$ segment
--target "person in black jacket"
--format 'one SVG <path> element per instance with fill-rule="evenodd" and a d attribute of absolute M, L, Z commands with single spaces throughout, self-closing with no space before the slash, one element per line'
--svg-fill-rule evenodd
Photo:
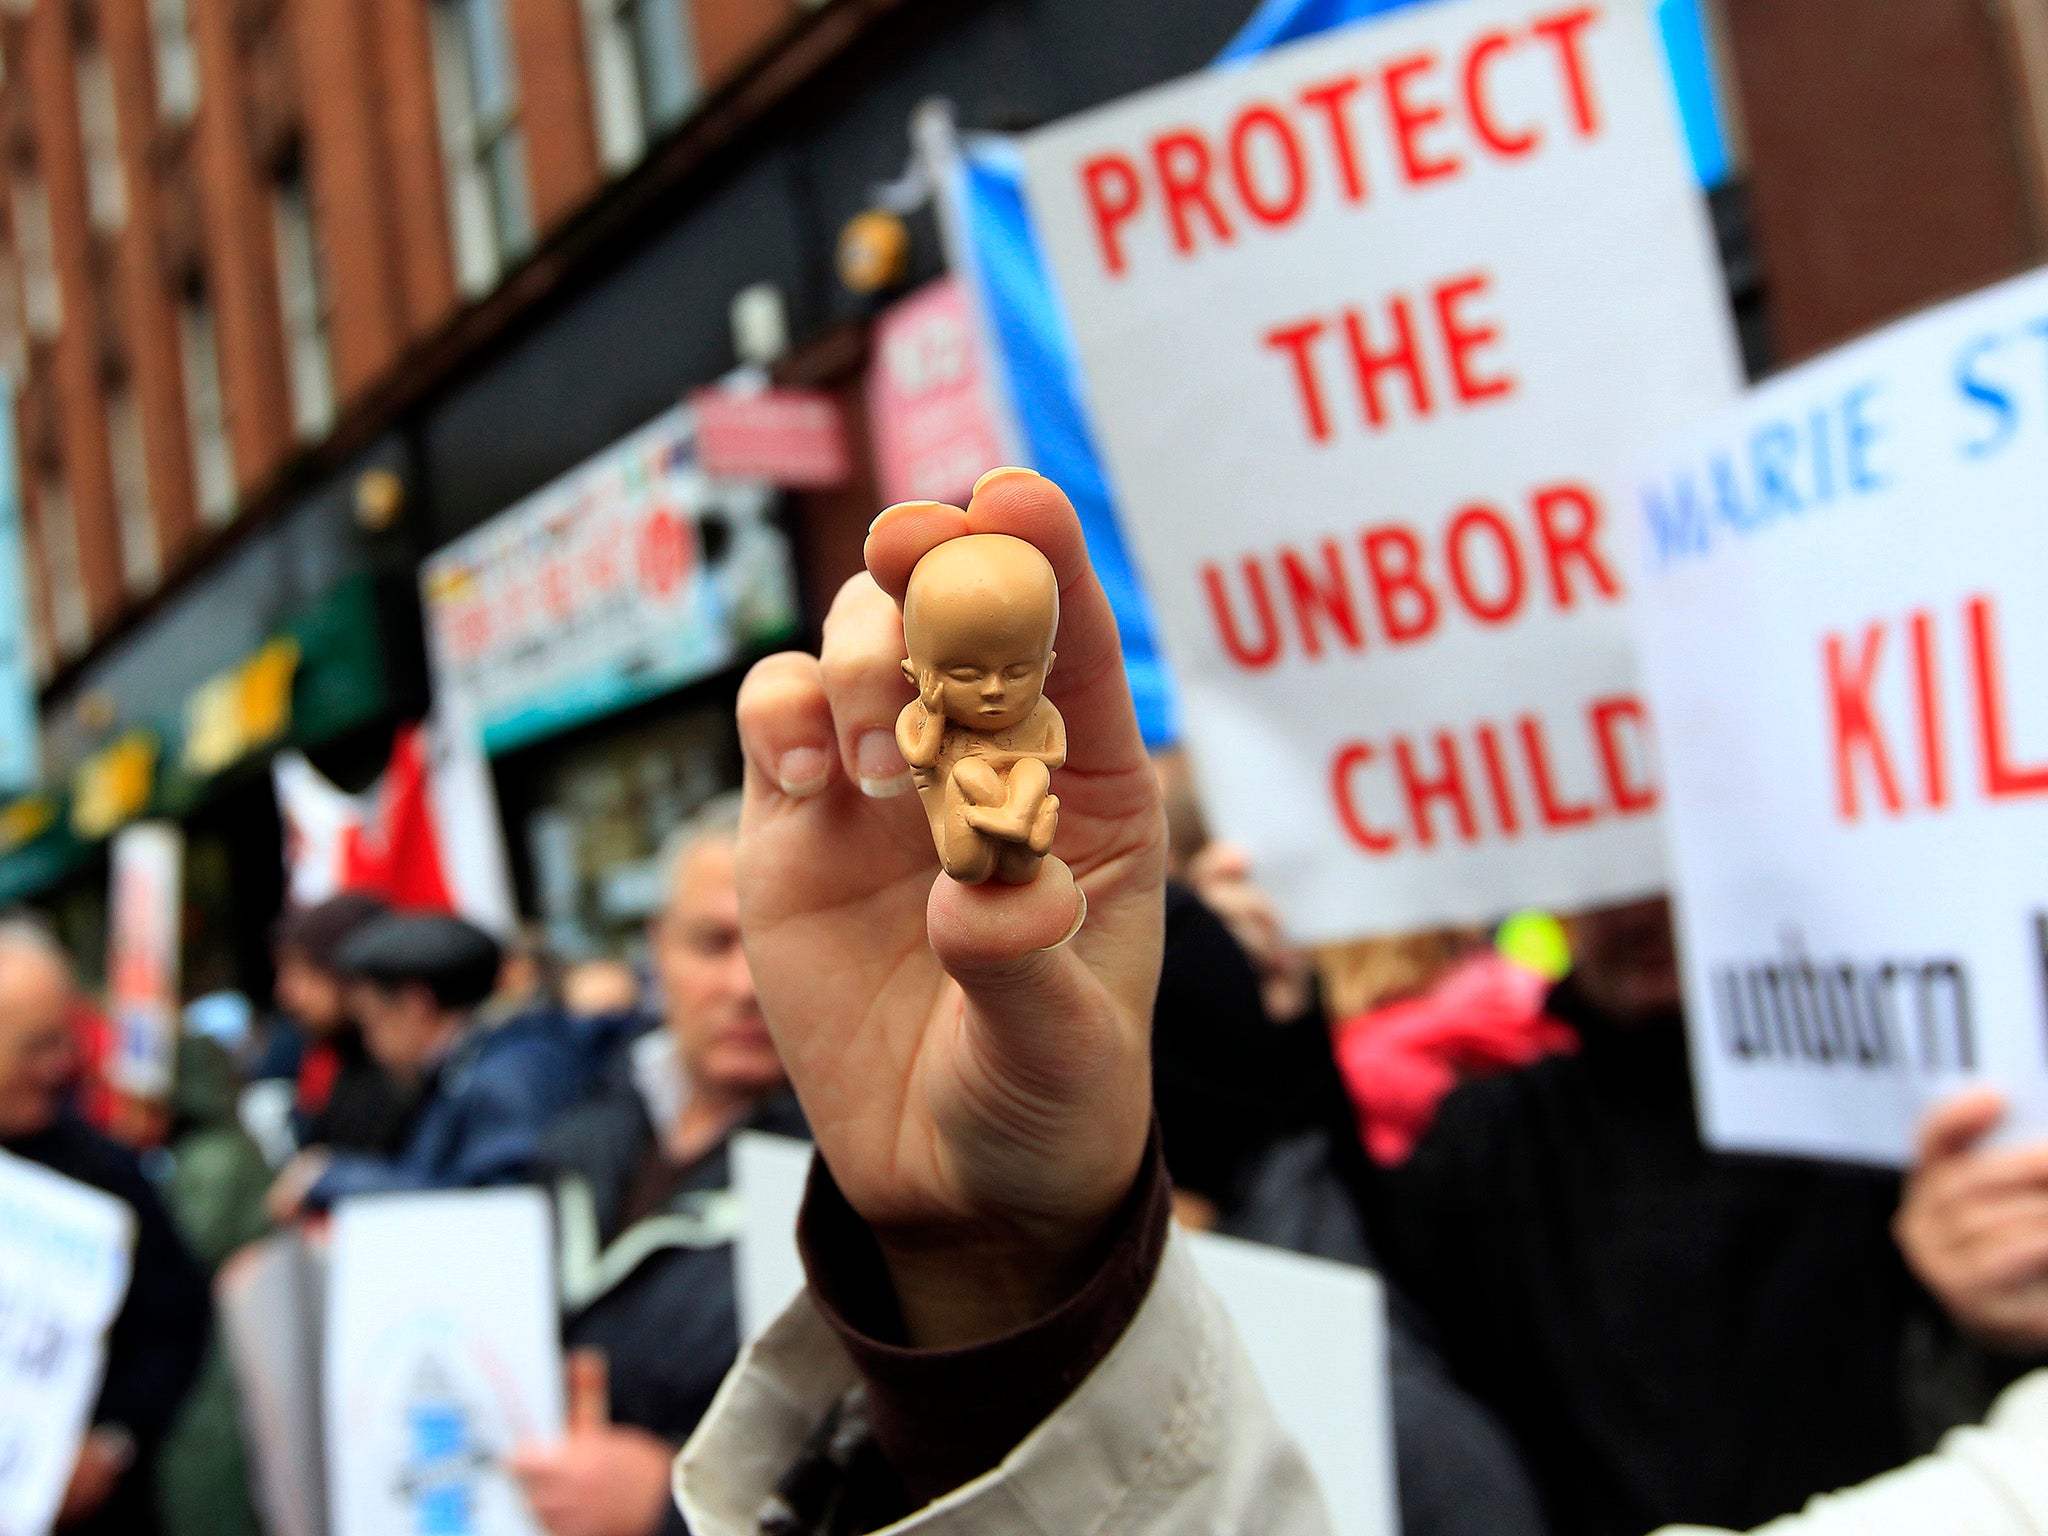
<path fill-rule="evenodd" d="M 730 1185 L 728 1147 L 735 1132 L 750 1128 L 807 1138 L 808 1132 L 766 1027 L 739 934 L 735 864 L 739 797 L 723 796 L 703 808 L 669 841 L 667 902 L 648 933 L 665 1006 L 663 1023 L 623 1054 L 609 1087 L 559 1121 L 544 1146 L 544 1160 L 556 1195 L 566 1342 L 571 1350 L 569 1432 L 558 1445 L 527 1448 L 513 1463 L 536 1514 L 550 1531 L 581 1536 L 667 1536 L 685 1529 L 668 1493 L 670 1461 L 708 1406 L 740 1346 L 732 1249 L 739 1216 Z"/>
<path fill-rule="evenodd" d="M 210 1307 L 205 1280 L 131 1152 L 94 1132 L 67 1110 L 63 1096 L 72 1068 L 73 1046 L 68 1012 L 74 985 L 68 960 L 54 942 L 27 922 L 0 922 L 0 1149 L 117 1197 L 132 1210 L 137 1225 L 131 1279 L 109 1335 L 102 1387 L 59 1514 L 58 1529 L 65 1536 L 150 1536 L 159 1529 L 153 1475 L 156 1450 L 197 1374 L 209 1333 Z"/>
<path fill-rule="evenodd" d="M 1456 1089 L 1410 1161 L 1389 1177 L 1374 1234 L 1394 1280 L 1429 1313 L 1458 1378 L 1509 1426 L 1542 1490 L 1554 1530 L 1581 1536 L 1636 1536 L 1671 1522 L 1743 1529 L 1796 1511 L 1814 1495 L 1861 1482 L 1907 1458 L 1900 1358 L 1920 1301 L 1889 1232 L 1900 1189 L 1895 1175 L 1813 1161 L 1719 1154 L 1704 1148 L 1696 1122 L 1668 903 L 1658 898 L 1574 921 L 1575 971 L 1550 997 L 1551 1015 L 1577 1029 L 1580 1050 Z"/>

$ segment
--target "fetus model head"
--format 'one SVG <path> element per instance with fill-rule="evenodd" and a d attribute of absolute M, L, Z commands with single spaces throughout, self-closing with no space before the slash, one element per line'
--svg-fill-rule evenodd
<path fill-rule="evenodd" d="M 1010 729 L 1030 717 L 1042 697 L 1045 679 L 1052 666 L 1059 613 L 1058 585 L 1051 565 L 1031 543 L 1007 535 L 981 534 L 952 539 L 928 551 L 912 572 L 903 606 L 906 649 L 904 675 L 928 700 L 936 690 L 940 709 L 952 724 L 982 734 Z"/>

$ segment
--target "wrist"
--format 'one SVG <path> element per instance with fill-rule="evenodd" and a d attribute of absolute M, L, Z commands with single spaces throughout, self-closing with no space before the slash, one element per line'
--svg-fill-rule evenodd
<path fill-rule="evenodd" d="M 1115 1209 L 1115 1203 L 1099 1216 L 1083 1221 L 1035 1221 L 939 1230 L 875 1230 L 876 1242 L 895 1292 L 908 1344 L 915 1349 L 965 1348 L 1026 1328 L 1057 1310 L 1086 1284 L 1094 1269 L 1102 1238 Z"/>

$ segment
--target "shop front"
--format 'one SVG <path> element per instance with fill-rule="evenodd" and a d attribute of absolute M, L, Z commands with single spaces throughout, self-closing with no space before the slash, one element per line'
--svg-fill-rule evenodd
<path fill-rule="evenodd" d="M 425 696 L 410 559 L 385 514 L 404 499 L 405 457 L 396 442 L 384 444 L 234 549 L 44 705 L 44 780 L 0 809 L 0 906 L 25 904 L 54 922 L 90 983 L 98 984 L 106 952 L 110 840 L 135 821 L 158 820 L 182 829 L 182 988 L 188 996 L 231 986 L 261 999 L 269 985 L 268 931 L 282 904 L 283 839 L 268 770 L 269 757 L 287 744 L 309 751 L 337 780 L 363 779 L 382 766 L 395 720 L 417 714 Z"/>
<path fill-rule="evenodd" d="M 739 756 L 731 708 L 746 663 L 796 635 L 801 617 L 780 496 L 764 482 L 715 479 L 702 468 L 695 413 L 679 404 L 432 555 L 419 573 L 437 709 L 475 731 L 491 759 L 522 909 L 538 917 L 552 950 L 564 958 L 635 952 L 644 921 L 660 900 L 660 851 L 665 836 L 707 798 L 739 781 Z"/>

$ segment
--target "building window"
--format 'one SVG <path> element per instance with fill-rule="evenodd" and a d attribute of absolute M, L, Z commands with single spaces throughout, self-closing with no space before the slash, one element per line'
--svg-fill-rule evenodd
<path fill-rule="evenodd" d="M 216 332 L 210 304 L 202 292 L 185 296 L 178 309 L 186 413 L 198 511 L 202 524 L 216 527 L 232 519 L 236 503 L 235 471 L 221 379 Z"/>
<path fill-rule="evenodd" d="M 281 308 L 287 347 L 293 421 L 299 439 L 311 442 L 323 438 L 334 422 L 335 404 L 329 329 L 328 292 L 310 198 L 302 170 L 295 171 L 275 183 L 272 196 Z"/>
<path fill-rule="evenodd" d="M 106 398 L 106 416 L 114 495 L 124 582 L 130 594 L 141 595 L 153 591 L 160 577 L 160 551 L 149 489 L 146 442 L 141 417 L 132 389 L 125 383 L 110 388 Z"/>
<path fill-rule="evenodd" d="M 37 518 L 53 637 L 59 656 L 66 659 L 84 652 L 90 640 L 89 618 L 82 581 L 75 526 L 68 490 L 61 476 L 47 473 L 39 483 Z"/>
<path fill-rule="evenodd" d="M 118 234 L 126 222 L 128 203 L 125 173 L 121 158 L 118 115 L 112 75 L 104 50 L 96 43 L 83 44 L 76 56 L 76 81 L 85 164 L 88 216 L 93 229 L 104 235 Z"/>
<path fill-rule="evenodd" d="M 682 0 L 583 0 L 601 154 L 608 168 L 616 173 L 629 168 L 640 159 L 648 142 L 679 121 L 699 97 L 699 72 Z"/>
<path fill-rule="evenodd" d="M 13 380 L 23 379 L 27 369 L 27 356 L 24 311 L 24 280 L 18 255 L 11 246 L 0 246 L 0 370 Z"/>
<path fill-rule="evenodd" d="M 46 190 L 37 171 L 20 167 L 14 175 L 13 220 L 16 246 L 21 268 L 23 319 L 29 337 L 53 341 L 61 328 L 63 315 L 60 287 L 55 267 L 52 227 Z"/>
<path fill-rule="evenodd" d="M 197 57 L 190 26 L 189 0 L 149 0 L 158 114 L 164 121 L 179 124 L 188 122 L 196 115 L 200 89 Z"/>
<path fill-rule="evenodd" d="M 531 249 L 533 232 L 515 77 L 502 0 L 434 0 L 433 15 L 437 88 L 456 241 L 458 278 L 465 293 L 479 295 L 494 285 L 500 273 Z"/>
<path fill-rule="evenodd" d="M 55 670 L 55 657 L 50 630 L 49 603 L 40 561 L 25 547 L 20 564 L 24 610 L 24 627 L 28 642 L 33 679 L 38 687 L 47 683 Z"/>

